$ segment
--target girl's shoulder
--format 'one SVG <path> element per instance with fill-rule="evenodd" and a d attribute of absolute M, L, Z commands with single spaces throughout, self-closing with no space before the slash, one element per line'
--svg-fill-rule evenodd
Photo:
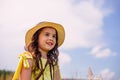
<path fill-rule="evenodd" d="M 31 53 L 26 51 L 27 52 L 24 52 L 20 54 L 19 54 L 18 58 L 19 57 L 22 64 L 25 68 L 30 68 L 32 65 L 33 61 L 33 57 Z"/>
<path fill-rule="evenodd" d="M 19 59 L 20 58 L 23 57 L 21 58 L 33 59 L 33 57 L 31 53 L 26 51 L 27 52 L 24 52 L 18 55 Z"/>

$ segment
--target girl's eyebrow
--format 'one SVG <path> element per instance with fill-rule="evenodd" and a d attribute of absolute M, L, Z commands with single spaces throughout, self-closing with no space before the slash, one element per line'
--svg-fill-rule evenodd
<path fill-rule="evenodd" d="M 50 34 L 50 32 L 45 31 L 45 33 Z"/>

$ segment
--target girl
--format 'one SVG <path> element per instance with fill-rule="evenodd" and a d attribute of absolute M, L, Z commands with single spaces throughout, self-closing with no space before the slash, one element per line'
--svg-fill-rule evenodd
<path fill-rule="evenodd" d="M 61 80 L 59 68 L 58 61 L 58 53 L 59 55 L 58 47 L 61 46 L 64 41 L 65 36 L 65 32 L 63 26 L 59 24 L 51 22 L 41 22 L 34 27 L 27 31 L 25 38 L 26 48 L 26 52 L 23 52 L 25 53 L 19 55 L 20 59 L 19 63 L 16 70 L 12 80 L 44 80 Z"/>

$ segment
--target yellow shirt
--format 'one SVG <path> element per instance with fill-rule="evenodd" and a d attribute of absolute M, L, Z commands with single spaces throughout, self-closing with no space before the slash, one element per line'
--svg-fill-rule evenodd
<path fill-rule="evenodd" d="M 23 65 L 26 69 L 30 67 L 29 63 L 27 59 L 32 59 L 33 61 L 33 59 L 32 55 L 28 52 L 25 52 L 19 55 L 19 57 L 20 59 L 17 67 L 12 80 L 19 80 L 19 77 L 22 66 Z M 44 80 L 51 80 L 50 69 L 49 65 L 47 65 L 45 70 L 44 73 Z M 35 80 L 35 78 L 40 72 L 39 68 L 36 72 L 36 74 L 35 74 L 32 72 L 31 80 Z M 44 69 L 47 59 L 41 58 L 43 66 L 43 70 Z M 41 77 L 40 76 L 39 80 L 42 80 L 43 76 L 42 74 Z M 58 67 L 59 66 L 55 66 L 55 71 Z M 33 65 L 33 67 L 34 67 L 34 66 Z M 52 72 L 53 72 L 53 71 L 52 70 Z"/>
<path fill-rule="evenodd" d="M 41 80 L 42 80 L 43 76 L 44 78 L 44 80 L 51 80 L 50 70 L 49 63 L 46 67 L 46 69 L 45 66 L 47 61 L 47 59 L 41 58 L 42 63 L 43 67 L 43 69 L 45 68 L 44 74 L 43 72 L 44 75 L 40 75 L 42 76 L 38 79 Z M 32 73 L 32 79 L 30 80 L 35 80 L 35 77 L 40 73 L 40 69 L 39 68 L 36 72 L 36 74 Z M 33 67 L 34 67 L 34 66 L 33 65 Z M 53 74 L 53 71 L 52 72 Z"/>

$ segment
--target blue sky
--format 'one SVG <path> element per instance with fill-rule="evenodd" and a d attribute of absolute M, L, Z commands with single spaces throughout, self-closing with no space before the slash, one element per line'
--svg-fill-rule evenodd
<path fill-rule="evenodd" d="M 65 29 L 66 33 L 66 38 L 64 44 L 59 48 L 60 54 L 59 58 L 60 64 L 61 73 L 64 78 L 66 77 L 71 78 L 75 77 L 80 78 L 86 78 L 88 75 L 88 71 L 89 67 L 91 68 L 95 76 L 96 77 L 102 74 L 103 80 L 120 80 L 120 62 L 119 64 L 120 58 L 120 51 L 119 47 L 120 43 L 120 31 L 119 27 L 120 15 L 119 17 L 120 11 L 119 7 L 120 1 L 118 0 L 37 0 L 33 1 L 27 0 L 22 0 L 18 1 L 14 0 L 8 1 L 10 0 L 4 0 L 0 1 L 0 11 L 1 9 L 0 18 L 0 37 L 1 35 L 0 48 L 1 53 L 0 60 L 0 69 L 15 70 L 18 60 L 17 55 L 23 52 L 24 52 L 24 37 L 27 30 L 41 21 L 50 21 L 57 22 L 63 25 Z"/>

